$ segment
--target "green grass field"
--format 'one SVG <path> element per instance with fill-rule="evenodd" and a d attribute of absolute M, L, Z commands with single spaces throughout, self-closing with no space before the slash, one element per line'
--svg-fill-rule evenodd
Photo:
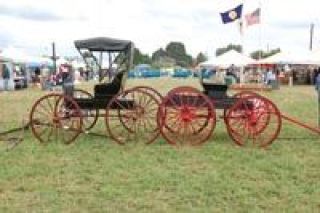
<path fill-rule="evenodd" d="M 153 145 L 120 146 L 108 138 L 81 135 L 74 144 L 68 146 L 61 144 L 40 145 L 28 130 L 25 134 L 25 141 L 9 152 L 4 151 L 5 143 L 0 144 L 0 212 L 320 212 L 320 141 L 319 136 L 285 122 L 278 140 L 266 149 L 248 148 L 238 148 L 227 135 L 223 122 L 219 122 L 210 141 L 199 147 L 184 147 L 178 149 L 166 144 L 160 137 Z M 315 126 L 317 122 L 317 109 L 316 94 L 312 86 L 297 86 L 292 88 L 283 87 L 278 91 L 262 93 L 276 103 L 281 111 Z M 23 117 L 27 117 L 33 102 L 45 93 L 34 87 L 27 90 L 0 94 L 0 130 L 6 130 L 20 125 Z M 163 79 L 161 80 L 131 80 L 127 82 L 129 87 L 136 85 L 145 85 L 152 86 L 164 94 L 174 86 L 185 85 L 200 87 L 197 80 L 181 80 Z M 102 120 L 93 131 L 104 134 L 105 129 Z M 83 84 L 81 88 L 92 90 L 92 84 Z"/>

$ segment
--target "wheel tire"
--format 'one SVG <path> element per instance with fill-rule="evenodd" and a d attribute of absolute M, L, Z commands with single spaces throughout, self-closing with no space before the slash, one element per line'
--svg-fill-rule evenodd
<path fill-rule="evenodd" d="M 122 92 L 116 96 L 110 101 L 106 110 L 106 124 L 107 130 L 112 139 L 118 143 L 122 145 L 133 143 L 141 142 L 147 144 L 151 144 L 158 136 L 160 134 L 156 118 L 157 118 L 157 115 L 159 104 L 158 100 L 151 94 L 143 90 L 134 88 L 134 89 L 127 90 Z"/>
<path fill-rule="evenodd" d="M 250 96 L 261 96 L 260 94 L 250 91 L 243 91 L 239 92 L 233 95 L 232 98 L 237 99 L 244 98 Z M 223 118 L 226 125 L 226 117 L 228 109 L 224 109 L 223 112 Z"/>
<path fill-rule="evenodd" d="M 239 99 L 228 111 L 226 117 L 226 124 L 228 132 L 230 136 L 237 145 L 242 146 L 252 143 L 255 146 L 261 147 L 265 147 L 271 144 L 278 136 L 280 132 L 282 124 L 281 115 L 277 107 L 271 101 L 264 97 L 254 95 L 256 96 L 249 96 Z"/>
<path fill-rule="evenodd" d="M 211 136 L 216 124 L 216 114 L 212 103 L 207 96 L 206 96 L 197 89 L 190 87 L 179 87 L 170 91 L 166 97 L 163 100 L 159 108 L 158 117 L 158 121 L 161 133 L 168 143 L 172 145 L 200 145 L 207 141 Z"/>
<path fill-rule="evenodd" d="M 82 118 L 80 109 L 76 102 L 70 97 L 59 94 L 50 94 L 42 97 L 38 100 L 34 104 L 30 113 L 30 123 L 33 134 L 41 143 L 47 143 L 51 141 L 60 141 L 65 144 L 70 144 L 79 136 L 82 131 Z"/>

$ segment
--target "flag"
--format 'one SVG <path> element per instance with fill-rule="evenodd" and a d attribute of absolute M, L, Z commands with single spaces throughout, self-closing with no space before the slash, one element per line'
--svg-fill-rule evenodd
<path fill-rule="evenodd" d="M 260 8 L 257 8 L 256 10 L 251 13 L 250 13 L 246 15 L 245 14 L 246 24 L 248 26 L 256 24 L 259 24 L 260 22 L 260 17 L 261 13 Z"/>
<path fill-rule="evenodd" d="M 220 13 L 222 20 L 223 23 L 225 24 L 230 23 L 236 20 L 241 18 L 242 12 L 243 4 L 241 4 L 235 8 L 232 9 L 222 13 Z"/>

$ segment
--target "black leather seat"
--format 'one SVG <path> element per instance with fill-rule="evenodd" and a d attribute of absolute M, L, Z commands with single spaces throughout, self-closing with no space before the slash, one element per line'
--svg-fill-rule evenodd
<path fill-rule="evenodd" d="M 212 98 L 220 99 L 228 97 L 227 96 L 227 92 L 228 86 L 224 84 L 214 84 L 212 83 L 202 82 L 202 85 L 205 91 L 203 92 L 207 95 Z"/>
<path fill-rule="evenodd" d="M 95 85 L 94 90 L 94 97 L 98 99 L 100 98 L 104 98 L 117 95 L 119 92 L 121 88 L 121 83 L 124 76 L 124 72 L 118 72 L 114 78 L 113 78 L 112 82 L 108 83 L 104 83 Z"/>

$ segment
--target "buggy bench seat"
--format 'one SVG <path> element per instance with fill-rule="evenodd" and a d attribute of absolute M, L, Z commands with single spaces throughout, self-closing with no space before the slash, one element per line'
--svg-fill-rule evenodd
<path fill-rule="evenodd" d="M 214 107 L 218 109 L 227 109 L 229 108 L 236 102 L 237 98 L 234 98 L 227 95 L 227 93 L 228 85 L 222 84 L 217 84 L 205 82 L 202 82 L 202 85 L 204 89 L 204 91 L 203 93 L 208 96 L 210 100 L 214 103 Z"/>
<path fill-rule="evenodd" d="M 124 72 L 118 72 L 110 83 L 103 83 L 95 85 L 94 90 L 94 97 L 97 99 L 107 99 L 118 94 L 121 88 L 121 84 L 123 80 L 124 76 Z"/>
<path fill-rule="evenodd" d="M 216 98 L 218 99 L 227 97 L 227 92 L 228 86 L 223 84 L 216 84 L 204 82 L 202 82 L 202 85 L 204 89 L 204 93 L 211 98 Z"/>

